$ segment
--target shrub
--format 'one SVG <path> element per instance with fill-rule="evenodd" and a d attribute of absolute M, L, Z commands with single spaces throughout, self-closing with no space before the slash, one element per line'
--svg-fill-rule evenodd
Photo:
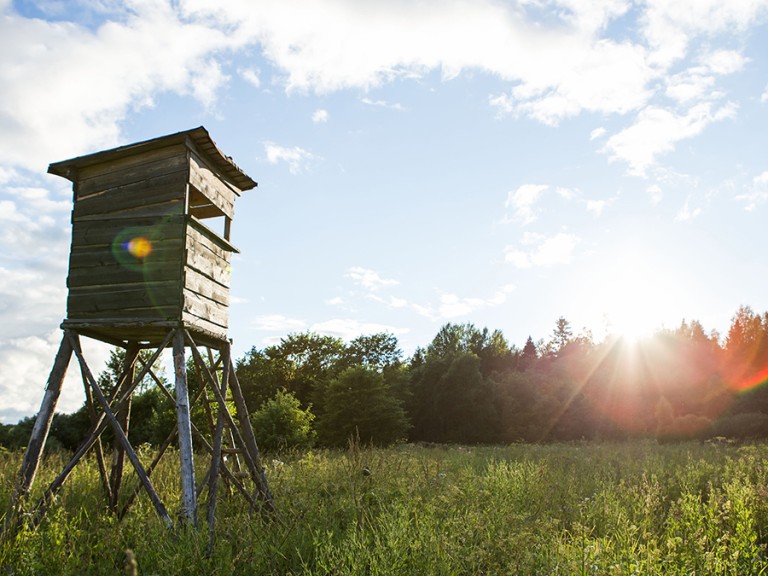
<path fill-rule="evenodd" d="M 747 439 L 764 438 L 768 432 L 768 415 L 761 413 L 741 413 L 722 417 L 712 425 L 710 434 L 715 437 L 719 436 L 736 439 Z"/>
<path fill-rule="evenodd" d="M 383 374 L 375 370 L 359 366 L 346 369 L 336 378 L 329 382 L 324 392 L 323 402 L 325 409 L 318 420 L 318 430 L 321 442 L 333 446 L 344 446 L 350 437 L 359 438 L 363 444 L 387 445 L 405 438 L 409 425 L 401 400 L 386 380 Z"/>
<path fill-rule="evenodd" d="M 259 447 L 265 450 L 280 450 L 290 448 L 309 448 L 314 444 L 316 435 L 312 425 L 315 417 L 310 410 L 311 406 L 305 410 L 301 408 L 299 400 L 291 393 L 283 389 L 277 391 L 274 397 L 268 400 L 251 416 L 251 420 Z"/>

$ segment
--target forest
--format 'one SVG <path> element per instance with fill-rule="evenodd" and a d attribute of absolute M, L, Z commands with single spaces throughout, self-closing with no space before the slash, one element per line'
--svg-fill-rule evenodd
<path fill-rule="evenodd" d="M 768 378 L 768 313 L 757 314 L 747 305 L 736 310 L 726 335 L 706 331 L 699 321 L 682 321 L 677 328 L 661 330 L 637 342 L 614 335 L 596 343 L 589 334 L 575 334 L 568 319 L 558 318 L 549 337 L 535 341 L 531 337 L 520 347 L 508 342 L 501 331 L 464 324 L 444 324 L 430 343 L 405 359 L 394 335 L 386 333 L 359 336 L 350 342 L 310 332 L 290 334 L 277 344 L 260 349 L 254 347 L 235 363 L 260 448 L 269 451 L 297 448 L 345 446 L 351 437 L 365 444 L 383 446 L 402 441 L 431 444 L 488 444 L 653 438 L 662 441 L 715 438 L 756 439 L 768 437 L 768 388 L 762 385 Z M 174 407 L 149 380 L 136 393 L 131 410 L 130 436 L 134 445 L 161 443 L 175 424 Z M 48 447 L 75 450 L 91 422 L 85 404 L 76 413 L 55 415 Z M 35 417 L 27 417 L 16 424 L 0 425 L 0 446 L 15 450 L 26 445 Z M 122 353 L 114 351 L 98 382 L 105 390 L 113 386 L 122 365 Z M 200 385 L 190 368 L 190 388 Z M 200 406 L 192 419 L 205 417 Z"/>

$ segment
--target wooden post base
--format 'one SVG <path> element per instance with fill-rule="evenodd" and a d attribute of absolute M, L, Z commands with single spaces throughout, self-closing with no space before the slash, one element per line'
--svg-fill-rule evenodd
<path fill-rule="evenodd" d="M 182 524 L 197 527 L 199 497 L 204 490 L 208 491 L 207 517 L 210 533 L 214 533 L 218 481 L 221 477 L 246 498 L 252 508 L 273 514 L 275 510 L 248 413 L 231 358 L 230 342 L 223 341 L 218 348 L 218 360 L 214 359 L 210 345 L 206 362 L 192 336 L 183 326 L 169 330 L 162 342 L 149 359 L 142 356 L 137 342 L 120 343 L 127 350 L 122 376 L 110 398 L 99 386 L 82 353 L 79 333 L 65 329 L 23 462 L 11 507 L 4 520 L 3 535 L 13 532 L 19 527 L 20 513 L 30 492 L 41 461 L 56 405 L 71 357 L 76 356 L 86 390 L 86 399 L 91 417 L 91 428 L 70 461 L 44 492 L 30 516 L 33 525 L 37 524 L 73 469 L 94 447 L 109 508 L 122 518 L 140 491 L 146 492 L 160 518 L 170 527 L 174 524 L 150 479 L 151 473 L 174 440 L 178 441 L 182 490 L 179 516 Z M 152 463 L 145 469 L 128 438 L 130 402 L 136 388 L 147 377 L 151 378 L 176 409 L 176 424 Z M 175 373 L 175 384 L 173 394 L 151 368 L 166 347 L 172 347 Z M 192 438 L 193 433 L 210 454 L 212 463 L 199 487 L 195 475 L 195 463 Z M 253 497 L 243 483 L 241 470 L 231 470 L 224 456 L 225 452 L 241 454 L 247 468 L 249 477 L 254 486 Z M 207 440 L 191 417 L 195 402 L 202 402 L 205 407 L 213 445 Z M 139 481 L 131 493 L 121 499 L 124 456 L 129 460 Z M 101 446 L 101 435 L 110 426 L 115 436 L 111 471 L 108 475 Z M 200 389 L 190 396 L 185 354 L 185 348 L 191 349 L 195 370 L 201 382 Z M 226 405 L 229 394 L 236 407 L 237 424 Z"/>

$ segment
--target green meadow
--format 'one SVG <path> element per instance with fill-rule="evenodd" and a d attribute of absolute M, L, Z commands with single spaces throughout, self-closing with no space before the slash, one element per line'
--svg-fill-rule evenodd
<path fill-rule="evenodd" d="M 265 462 L 279 517 L 269 519 L 248 511 L 244 499 L 223 489 L 212 549 L 205 520 L 205 496 L 201 500 L 200 529 L 166 528 L 143 494 L 120 522 L 107 511 L 95 460 L 87 460 L 76 469 L 36 530 L 25 528 L 0 544 L 0 575 L 55 574 L 124 574 L 127 549 L 133 552 L 139 575 L 231 574 L 430 574 L 693 575 L 752 575 L 768 573 L 768 444 L 622 442 L 494 446 L 488 447 L 401 445 L 385 449 L 361 447 L 268 455 Z M 151 477 L 173 515 L 178 512 L 179 476 L 176 458 L 167 458 Z M 7 511 L 22 454 L 0 451 L 0 515 Z M 67 455 L 49 454 L 36 480 L 30 505 L 63 466 Z M 147 448 L 140 456 L 149 460 L 152 455 Z M 127 484 L 136 481 L 126 473 Z"/>

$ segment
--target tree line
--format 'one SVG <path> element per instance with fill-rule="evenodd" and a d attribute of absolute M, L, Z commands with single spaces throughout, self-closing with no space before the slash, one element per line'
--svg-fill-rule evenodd
<path fill-rule="evenodd" d="M 559 318 L 548 338 L 534 341 L 530 336 L 521 348 L 509 344 L 502 332 L 467 324 L 445 324 L 426 347 L 418 348 L 410 358 L 405 358 L 394 335 L 386 333 L 360 336 L 350 342 L 310 332 L 290 334 L 277 344 L 260 349 L 254 347 L 235 363 L 260 447 L 270 450 L 298 447 L 345 445 L 352 436 L 365 443 L 384 445 L 403 440 L 433 443 L 496 443 L 618 439 L 652 436 L 661 440 L 719 437 L 747 439 L 768 438 L 768 316 L 743 305 L 738 309 L 725 336 L 706 331 L 699 321 L 683 321 L 676 329 L 665 329 L 637 342 L 614 335 L 596 343 L 589 334 L 574 334 L 568 319 Z M 151 381 L 136 393 L 131 412 L 130 436 L 135 444 L 160 444 L 175 425 L 174 407 Z M 85 435 L 91 420 L 85 406 L 73 413 L 54 416 L 49 443 L 72 451 Z M 0 425 L 0 445 L 10 448 L 25 446 L 35 418 L 29 417 L 14 425 Z M 122 366 L 122 352 L 114 352 L 99 379 L 105 390 L 113 387 Z M 200 385 L 190 368 L 190 389 Z M 192 420 L 205 417 L 198 406 Z"/>

